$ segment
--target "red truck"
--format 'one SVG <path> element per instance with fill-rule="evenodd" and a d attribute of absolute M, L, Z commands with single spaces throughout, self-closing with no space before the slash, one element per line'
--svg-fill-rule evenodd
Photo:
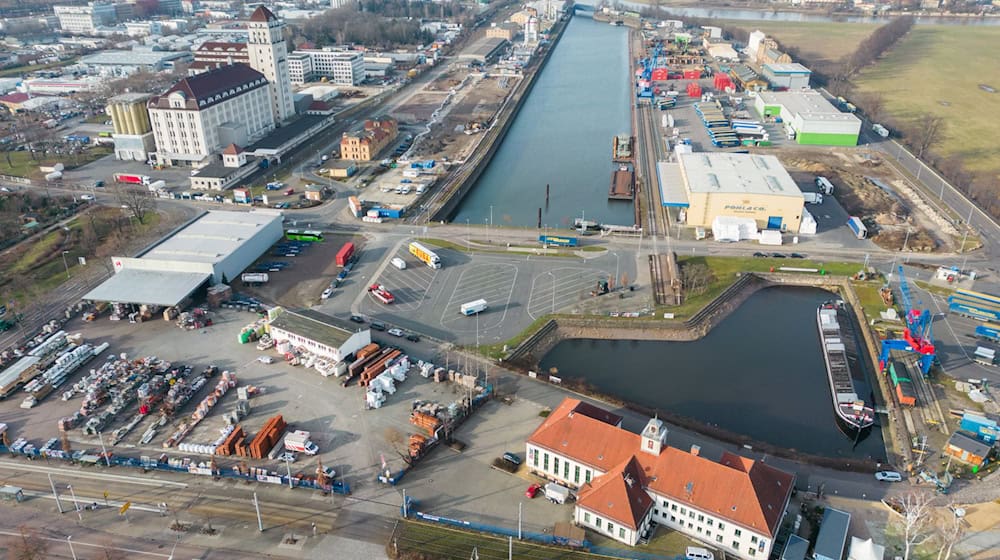
<path fill-rule="evenodd" d="M 123 183 L 145 185 L 150 185 L 151 179 L 149 176 L 123 173 L 117 173 L 113 176 L 116 183 Z"/>
<path fill-rule="evenodd" d="M 342 267 L 346 266 L 353 256 L 354 255 L 355 247 L 352 242 L 346 242 L 336 255 L 336 262 L 337 266 Z"/>
<path fill-rule="evenodd" d="M 383 285 L 375 283 L 369 287 L 369 291 L 375 299 L 387 305 L 394 303 L 394 296 Z"/>

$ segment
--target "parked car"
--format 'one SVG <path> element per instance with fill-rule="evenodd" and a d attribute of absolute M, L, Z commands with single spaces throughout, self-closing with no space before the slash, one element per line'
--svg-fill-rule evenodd
<path fill-rule="evenodd" d="M 96 200 L 94 196 L 90 194 L 80 194 L 80 199 L 85 201 L 89 201 Z"/>
<path fill-rule="evenodd" d="M 789 256 L 794 259 L 802 259 L 806 258 L 806 256 L 802 254 L 796 253 L 791 253 Z"/>
<path fill-rule="evenodd" d="M 771 256 L 773 258 L 786 258 L 786 255 L 785 255 L 781 253 L 772 253 Z"/>
<path fill-rule="evenodd" d="M 350 321 L 361 324 L 365 323 L 366 321 L 364 317 L 357 315 L 351 315 L 350 317 Z"/>
<path fill-rule="evenodd" d="M 387 327 L 386 326 L 385 324 L 379 321 L 373 321 L 370 326 L 372 330 L 381 331 L 385 331 Z"/>
<path fill-rule="evenodd" d="M 388 334 L 398 337 L 404 337 L 406 333 L 402 330 L 397 328 L 393 328 L 388 330 Z"/>
<path fill-rule="evenodd" d="M 768 256 L 764 253 L 760 252 L 756 252 L 752 254 L 754 258 L 765 258 Z"/>
<path fill-rule="evenodd" d="M 275 361 L 274 360 L 271 356 L 265 356 L 267 355 L 258 357 L 257 361 L 264 364 L 271 364 Z"/>
<path fill-rule="evenodd" d="M 535 498 L 541 488 L 541 484 L 535 483 L 529 486 L 524 494 L 528 498 Z"/>
<path fill-rule="evenodd" d="M 511 452 L 503 452 L 502 459 L 516 466 L 520 466 L 522 461 L 517 455 Z"/>
<path fill-rule="evenodd" d="M 892 471 L 880 471 L 875 473 L 875 478 L 880 481 L 893 482 L 898 482 L 902 481 L 902 477 L 900 473 Z"/>
<path fill-rule="evenodd" d="M 406 339 L 412 342 L 418 342 L 420 341 L 420 337 L 413 333 L 411 333 L 406 336 Z"/>
<path fill-rule="evenodd" d="M 327 299 L 331 296 L 333 292 L 333 288 L 332 287 L 328 287 L 323 291 L 321 295 L 321 299 Z"/>
<path fill-rule="evenodd" d="M 335 477 L 336 475 L 336 470 L 331 467 L 324 467 L 323 469 L 323 473 L 326 477 L 331 479 Z"/>
<path fill-rule="evenodd" d="M 295 453 L 286 451 L 280 455 L 279 460 L 283 462 L 295 462 L 297 458 Z"/>

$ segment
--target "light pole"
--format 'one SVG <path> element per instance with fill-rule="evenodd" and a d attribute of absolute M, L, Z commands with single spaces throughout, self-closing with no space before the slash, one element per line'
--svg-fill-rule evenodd
<path fill-rule="evenodd" d="M 467 218 L 467 246 L 471 251 L 471 223 L 469 218 Z"/>
<path fill-rule="evenodd" d="M 78 515 L 79 520 L 82 521 L 82 513 L 74 491 L 72 485 L 67 485 L 67 487 L 70 491 L 74 504 L 74 506 Z"/>
<path fill-rule="evenodd" d="M 292 474 L 291 476 L 290 466 L 291 462 L 290 457 L 286 457 L 285 461 L 286 463 L 286 467 L 287 471 L 289 488 L 293 490 Z"/>
<path fill-rule="evenodd" d="M 490 235 L 493 225 L 493 205 L 490 205 L 489 229 L 488 232 L 488 240 L 490 240 Z"/>
<path fill-rule="evenodd" d="M 617 286 L 619 282 L 620 277 L 619 274 L 619 264 L 620 260 L 619 256 L 617 252 L 613 252 L 615 253 L 611 253 L 616 257 L 616 264 L 615 285 Z"/>
<path fill-rule="evenodd" d="M 71 278 L 70 277 L 67 260 L 66 261 L 66 256 L 69 251 L 64 250 L 63 252 L 62 250 L 62 259 L 63 261 L 67 279 Z"/>
<path fill-rule="evenodd" d="M 966 221 L 965 228 L 965 232 L 963 236 L 962 244 L 960 250 L 964 255 L 961 270 L 964 271 L 967 263 L 966 243 L 969 232 L 971 228 L 971 220 L 974 210 L 974 206 L 970 206 L 970 210 L 968 219 Z"/>
<path fill-rule="evenodd" d="M 254 492 L 253 495 L 254 504 L 258 523 L 258 528 L 260 532 L 263 532 L 263 528 L 262 519 L 260 513 L 259 504 L 256 492 Z"/>
<path fill-rule="evenodd" d="M 556 281 L 555 276 L 553 272 L 549 271 L 549 273 L 552 277 L 553 282 L 552 293 L 552 314 L 554 315 L 555 311 L 556 289 Z"/>
<path fill-rule="evenodd" d="M 67 536 L 66 540 L 70 549 L 71 555 L 73 559 L 73 560 L 77 560 L 77 556 L 75 555 L 75 551 L 71 542 L 72 536 Z"/>

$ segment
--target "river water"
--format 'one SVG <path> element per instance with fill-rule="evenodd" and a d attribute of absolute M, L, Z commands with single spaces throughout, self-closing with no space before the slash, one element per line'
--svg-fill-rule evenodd
<path fill-rule="evenodd" d="M 630 94 L 627 28 L 598 23 L 587 17 L 573 17 L 494 157 L 476 184 L 460 205 L 452 222 L 482 224 L 489 220 L 492 205 L 495 225 L 536 226 L 538 208 L 542 208 L 542 223 L 551 228 L 571 226 L 575 216 L 620 225 L 633 225 L 634 215 L 632 202 L 607 200 L 611 174 L 612 137 L 616 134 L 630 132 Z M 546 183 L 550 185 L 549 205 L 544 204 Z"/>
<path fill-rule="evenodd" d="M 563 379 L 582 379 L 603 393 L 655 409 L 690 417 L 768 443 L 821 456 L 885 459 L 884 445 L 878 424 L 857 446 L 837 428 L 816 325 L 816 306 L 834 296 L 821 289 L 781 287 L 764 289 L 755 294 L 701 340 L 690 342 L 604 340 L 569 340 L 561 342 L 541 360 L 540 371 L 549 372 L 553 367 Z M 868 390 L 858 386 L 858 393 L 871 403 Z"/>

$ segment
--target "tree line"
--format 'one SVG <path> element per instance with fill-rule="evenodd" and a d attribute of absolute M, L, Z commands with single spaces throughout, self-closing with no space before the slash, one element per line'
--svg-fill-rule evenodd
<path fill-rule="evenodd" d="M 294 31 L 297 45 L 307 40 L 318 46 L 345 44 L 353 44 L 376 48 L 394 48 L 401 45 L 416 45 L 430 43 L 434 38 L 433 34 L 421 29 L 420 21 L 416 19 L 387 17 L 370 13 L 362 13 L 353 8 L 340 8 L 326 11 L 319 16 L 310 19 Z"/>

